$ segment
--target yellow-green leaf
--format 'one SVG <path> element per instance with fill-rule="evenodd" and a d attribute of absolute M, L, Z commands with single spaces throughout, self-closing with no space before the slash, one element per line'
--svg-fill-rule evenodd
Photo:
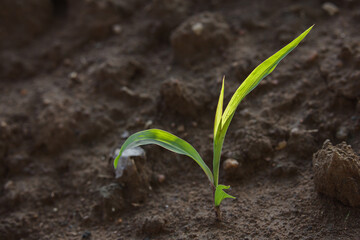
<path fill-rule="evenodd" d="M 237 107 L 243 98 L 257 86 L 261 80 L 273 71 L 280 61 L 296 47 L 305 37 L 309 33 L 313 26 L 312 26 L 291 42 L 266 60 L 253 70 L 251 73 L 244 81 L 240 86 L 232 97 L 224 112 L 222 116 L 221 123 L 221 129 L 226 125 L 227 121 L 231 121 L 231 119 Z"/>
<path fill-rule="evenodd" d="M 216 188 L 218 186 L 219 174 L 220 160 L 223 144 L 227 130 L 236 111 L 237 107 L 244 97 L 259 84 L 260 81 L 274 70 L 280 61 L 298 45 L 302 41 L 312 28 L 312 26 L 290 43 L 266 60 L 253 70 L 249 76 L 247 77 L 234 94 L 231 99 L 222 115 L 220 120 L 218 119 L 221 111 L 222 112 L 223 97 L 224 85 L 222 87 L 215 119 L 214 130 L 214 142 L 213 147 L 214 151 L 213 162 L 213 170 L 214 184 Z"/>
<path fill-rule="evenodd" d="M 221 121 L 223 109 L 223 105 L 224 91 L 224 85 L 225 77 L 224 75 L 222 82 L 222 87 L 220 93 L 220 94 L 216 111 L 214 125 L 214 138 L 216 138 L 218 131 L 221 126 Z"/>

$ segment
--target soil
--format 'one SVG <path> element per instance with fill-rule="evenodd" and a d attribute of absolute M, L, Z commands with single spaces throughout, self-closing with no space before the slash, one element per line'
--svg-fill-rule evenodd
<path fill-rule="evenodd" d="M 360 239 L 360 211 L 358 203 L 342 201 L 341 191 L 330 195 L 314 186 L 313 153 L 321 149 L 327 138 L 335 145 L 343 142 L 355 161 L 359 160 L 360 144 L 360 2 L 353 0 L 334 0 L 331 4 L 316 0 L 295 1 L 235 0 L 190 0 L 89 0 L 69 1 L 65 0 L 19 1 L 4 0 L 0 12 L 0 239 Z M 212 155 L 212 127 L 222 76 L 226 76 L 225 103 L 253 68 L 313 24 L 317 24 L 308 36 L 240 105 L 229 129 L 224 145 L 222 160 L 230 159 L 237 168 L 230 171 L 221 170 L 220 182 L 231 186 L 229 192 L 236 200 L 225 200 L 221 207 L 223 222 L 216 221 L 212 200 L 212 193 L 206 177 L 196 163 L 184 156 L 174 154 L 155 146 L 145 146 L 146 157 L 131 162 L 131 168 L 124 177 L 116 178 L 112 165 L 114 154 L 128 135 L 146 128 L 160 128 L 178 135 L 191 143 L 211 167 Z M 360 186 L 354 177 L 351 186 Z"/>

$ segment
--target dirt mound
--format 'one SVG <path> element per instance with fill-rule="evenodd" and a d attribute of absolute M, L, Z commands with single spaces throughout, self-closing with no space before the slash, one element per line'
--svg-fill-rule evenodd
<path fill-rule="evenodd" d="M 317 191 L 339 200 L 345 204 L 355 207 L 360 206 L 360 158 L 354 152 L 351 147 L 344 142 L 335 146 L 333 146 L 329 140 L 326 139 L 321 150 L 314 154 L 313 158 L 314 180 Z"/>
<path fill-rule="evenodd" d="M 196 61 L 205 59 L 207 57 L 217 54 L 228 46 L 231 41 L 231 33 L 229 25 L 226 22 L 221 15 L 210 13 L 202 13 L 188 19 L 179 26 L 171 35 L 171 42 L 175 57 L 176 60 L 186 65 L 190 64 Z"/>

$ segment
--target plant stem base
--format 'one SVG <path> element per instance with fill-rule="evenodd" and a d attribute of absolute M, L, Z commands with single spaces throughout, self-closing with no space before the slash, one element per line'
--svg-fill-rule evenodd
<path fill-rule="evenodd" d="M 222 220 L 221 215 L 220 206 L 216 206 L 214 207 L 217 221 L 221 221 Z"/>

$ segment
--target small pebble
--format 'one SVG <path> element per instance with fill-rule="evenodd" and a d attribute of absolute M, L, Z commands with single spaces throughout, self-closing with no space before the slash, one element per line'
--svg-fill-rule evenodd
<path fill-rule="evenodd" d="M 291 129 L 290 133 L 293 134 L 298 134 L 300 132 L 299 128 L 295 127 Z"/>
<path fill-rule="evenodd" d="M 72 63 L 71 59 L 67 58 L 65 60 L 64 58 L 63 64 L 66 66 L 71 66 L 72 64 Z"/>
<path fill-rule="evenodd" d="M 4 186 L 4 190 L 8 190 L 12 188 L 14 185 L 13 181 L 9 180 L 11 181 L 7 181 Z"/>
<path fill-rule="evenodd" d="M 275 149 L 277 150 L 281 150 L 285 148 L 287 146 L 287 142 L 286 141 L 282 141 L 280 142 L 279 142 Z"/>
<path fill-rule="evenodd" d="M 184 125 L 179 125 L 177 129 L 178 132 L 184 132 L 185 130 L 185 129 Z"/>
<path fill-rule="evenodd" d="M 166 178 L 165 175 L 162 174 L 158 174 L 157 177 L 157 179 L 159 183 L 163 183 L 164 182 Z"/>
<path fill-rule="evenodd" d="M 116 24 L 114 25 L 113 25 L 112 29 L 115 34 L 120 34 L 122 32 L 122 28 L 121 25 L 117 24 Z"/>
<path fill-rule="evenodd" d="M 117 221 L 118 224 L 121 224 L 123 222 L 122 218 L 119 218 Z"/>
<path fill-rule="evenodd" d="M 77 80 L 78 78 L 78 73 L 76 72 L 72 72 L 69 74 L 69 78 L 72 80 Z"/>
<path fill-rule="evenodd" d="M 192 27 L 192 31 L 197 35 L 201 35 L 201 34 L 203 31 L 204 27 L 202 23 L 195 23 Z"/>
<path fill-rule="evenodd" d="M 153 121 L 152 120 L 148 120 L 145 124 L 144 126 L 147 130 L 148 127 L 149 129 L 153 123 Z"/>
<path fill-rule="evenodd" d="M 230 170 L 238 168 L 239 164 L 239 162 L 237 160 L 229 158 L 230 159 L 225 160 L 223 164 L 224 171 L 225 170 Z"/>
<path fill-rule="evenodd" d="M 129 133 L 126 129 L 121 135 L 121 138 L 124 139 L 128 138 L 129 137 Z"/>
<path fill-rule="evenodd" d="M 2 127 L 6 127 L 7 125 L 8 124 L 4 121 L 1 121 L 0 126 Z"/>
<path fill-rule="evenodd" d="M 349 131 L 346 127 L 343 126 L 339 127 L 339 128 L 336 133 L 336 138 L 340 140 L 345 140 L 347 137 L 349 133 Z"/>
<path fill-rule="evenodd" d="M 26 96 L 28 92 L 26 89 L 22 89 L 20 92 L 20 93 L 22 96 Z"/>
<path fill-rule="evenodd" d="M 339 12 L 339 8 L 334 4 L 330 2 L 326 2 L 322 4 L 322 9 L 326 12 L 331 16 L 333 16 Z"/>
<path fill-rule="evenodd" d="M 318 55 L 319 57 L 317 50 L 316 52 L 315 50 L 311 52 L 308 56 L 306 60 L 306 63 L 311 64 L 315 62 L 318 58 Z"/>

